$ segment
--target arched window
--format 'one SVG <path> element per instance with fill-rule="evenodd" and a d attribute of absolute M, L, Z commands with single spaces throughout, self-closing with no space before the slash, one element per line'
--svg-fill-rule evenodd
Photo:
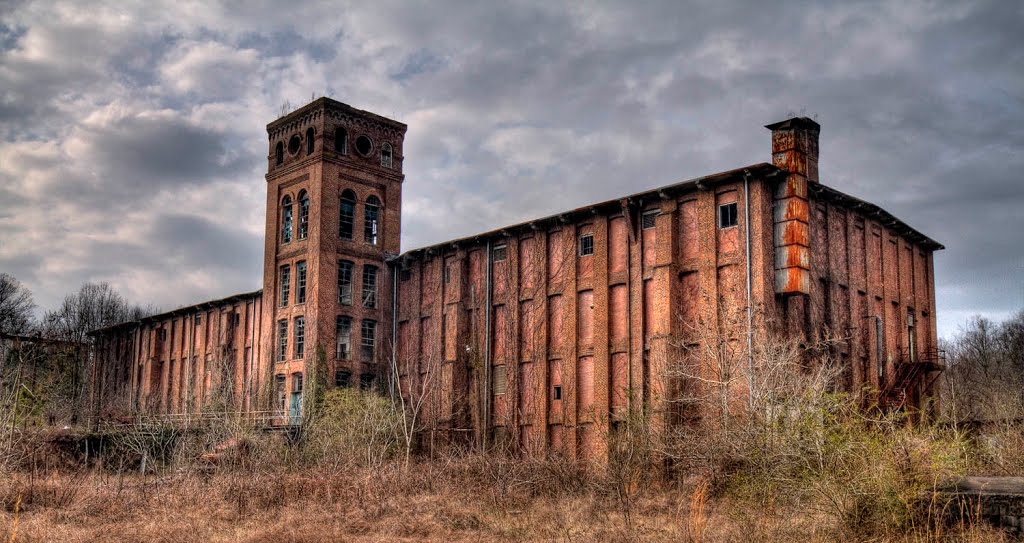
<path fill-rule="evenodd" d="M 344 127 L 339 127 L 335 129 L 334 146 L 334 151 L 338 153 L 345 154 L 347 153 L 347 132 Z"/>
<path fill-rule="evenodd" d="M 308 193 L 304 190 L 299 193 L 299 220 L 298 239 L 304 239 L 308 237 L 309 200 Z"/>
<path fill-rule="evenodd" d="M 282 142 L 278 142 L 275 148 L 275 164 L 279 165 L 283 164 L 284 156 L 284 147 Z"/>
<path fill-rule="evenodd" d="M 380 200 L 375 196 L 370 196 L 366 201 L 364 207 L 364 241 L 368 242 L 375 245 L 378 243 L 379 225 L 379 218 Z"/>
<path fill-rule="evenodd" d="M 283 244 L 292 241 L 293 225 L 293 219 L 292 200 L 290 196 L 285 196 L 281 203 L 282 211 L 282 231 L 281 238 Z"/>
<path fill-rule="evenodd" d="M 355 194 L 350 190 L 345 190 L 342 194 L 340 199 L 339 214 L 340 218 L 339 235 L 340 238 L 349 240 L 353 239 L 353 231 L 356 200 Z"/>
<path fill-rule="evenodd" d="M 381 148 L 381 167 L 392 168 L 392 147 L 389 143 L 384 143 Z"/>
<path fill-rule="evenodd" d="M 309 127 L 306 132 L 307 155 L 314 153 L 315 133 L 314 128 Z"/>

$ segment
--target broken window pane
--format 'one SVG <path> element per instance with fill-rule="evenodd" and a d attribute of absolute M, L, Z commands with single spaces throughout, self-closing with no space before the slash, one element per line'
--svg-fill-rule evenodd
<path fill-rule="evenodd" d="M 363 320 L 361 328 L 361 361 L 370 363 L 374 362 L 375 346 L 375 340 L 376 322 L 372 320 Z"/>
<path fill-rule="evenodd" d="M 351 318 L 347 316 L 337 316 L 336 325 L 337 350 L 336 357 L 343 360 L 350 359 L 351 353 Z"/>
<path fill-rule="evenodd" d="M 377 293 L 377 267 L 367 265 L 363 267 L 362 286 L 362 303 L 364 307 L 371 308 L 376 307 Z"/>
<path fill-rule="evenodd" d="M 378 242 L 379 218 L 379 213 L 380 203 L 379 199 L 374 196 L 370 196 L 366 201 L 364 208 L 364 241 L 376 245 Z"/>
<path fill-rule="evenodd" d="M 341 260 L 338 264 L 338 302 L 342 305 L 352 305 L 352 274 L 353 262 Z"/>

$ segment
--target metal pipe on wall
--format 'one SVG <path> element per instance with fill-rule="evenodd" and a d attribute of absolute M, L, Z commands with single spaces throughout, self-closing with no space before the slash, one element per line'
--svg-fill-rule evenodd
<path fill-rule="evenodd" d="M 483 413 L 480 442 L 483 446 L 487 445 L 487 436 L 490 425 L 490 401 L 491 343 L 492 279 L 492 241 L 488 238 L 486 246 L 485 301 L 485 325 L 484 368 L 483 397 L 481 402 Z"/>
<path fill-rule="evenodd" d="M 754 400 L 753 390 L 754 380 L 754 363 L 752 349 L 753 342 L 752 315 L 752 277 L 751 254 L 750 223 L 750 217 L 749 208 L 750 204 L 749 191 L 749 182 L 751 175 L 748 171 L 744 171 L 743 177 L 744 183 L 744 222 L 745 238 L 746 292 L 747 337 L 748 374 L 749 384 L 748 397 L 749 403 L 753 408 Z"/>

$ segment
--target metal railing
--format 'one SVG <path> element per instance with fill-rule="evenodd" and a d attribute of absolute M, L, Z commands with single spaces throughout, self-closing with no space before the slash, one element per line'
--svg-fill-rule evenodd
<path fill-rule="evenodd" d="M 879 400 L 884 407 L 895 409 L 903 408 L 912 391 L 925 379 L 929 379 L 928 387 L 937 377 L 939 372 L 945 370 L 946 352 L 941 349 L 916 350 L 904 349 L 893 362 L 894 367 L 892 376 L 886 380 L 885 385 L 882 389 Z"/>

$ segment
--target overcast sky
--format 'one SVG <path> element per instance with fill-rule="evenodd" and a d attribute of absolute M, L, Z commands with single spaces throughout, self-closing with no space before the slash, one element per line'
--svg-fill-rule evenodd
<path fill-rule="evenodd" d="M 321 94 L 406 122 L 403 250 L 706 174 L 770 160 L 770 138 L 764 125 L 799 113 L 821 122 L 821 181 L 879 205 L 948 247 L 935 259 L 940 334 L 949 336 L 971 314 L 1002 318 L 1024 306 L 1024 4 L 1018 1 L 797 3 L 771 8 L 760 2 L 685 2 L 533 3 L 356 2 L 216 2 L 208 1 L 25 2 L 0 0 L 0 270 L 14 275 L 32 290 L 40 307 L 51 308 L 84 281 L 107 281 L 133 301 L 167 309 L 261 287 L 267 125 L 287 102 L 296 107 Z"/>

